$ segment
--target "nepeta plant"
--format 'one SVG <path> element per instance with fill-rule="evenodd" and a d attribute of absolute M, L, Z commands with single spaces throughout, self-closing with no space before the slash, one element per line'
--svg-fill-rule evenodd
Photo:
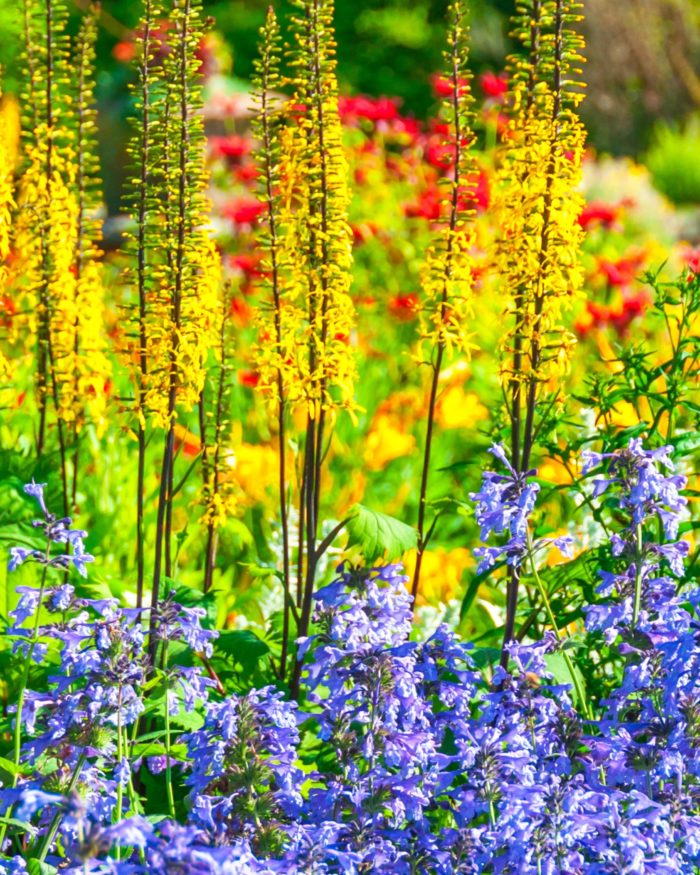
<path fill-rule="evenodd" d="M 174 665 L 170 648 L 184 646 L 211 657 L 216 635 L 202 626 L 204 610 L 179 606 L 172 595 L 158 604 L 151 620 L 157 664 L 149 663 L 141 609 L 123 609 L 113 600 L 84 599 L 66 581 L 21 591 L 15 618 L 18 626 L 42 610 L 51 622 L 36 623 L 32 637 L 15 631 L 32 662 L 60 661 L 44 692 L 24 691 L 16 720 L 17 778 L 0 792 L 4 815 L 3 852 L 23 851 L 20 857 L 7 858 L 6 871 L 21 871 L 25 858 L 100 872 L 167 872 L 177 865 L 196 872 L 397 873 L 691 873 L 700 863 L 700 814 L 698 590 L 682 589 L 686 543 L 659 541 L 651 526 L 676 539 L 685 505 L 683 476 L 673 472 L 669 448 L 646 450 L 637 440 L 615 453 L 587 454 L 585 466 L 608 466 L 593 486 L 622 524 L 609 545 L 615 572 L 603 570 L 600 594 L 609 600 L 587 611 L 588 634 L 615 648 L 619 674 L 608 679 L 607 697 L 591 705 L 583 697 L 574 666 L 556 626 L 535 643 L 509 642 L 509 667 L 498 666 L 489 680 L 477 669 L 476 652 L 443 626 L 424 642 L 411 640 L 411 601 L 400 566 L 365 569 L 342 566 L 335 581 L 316 592 L 312 634 L 300 642 L 302 697 L 300 708 L 272 686 L 225 698 L 201 667 Z M 520 563 L 528 557 L 536 574 L 529 520 L 537 490 L 494 449 L 508 473 L 486 472 L 483 489 L 474 496 L 485 536 L 499 532 L 508 538 L 499 555 Z M 166 819 L 144 820 L 140 787 L 145 767 L 157 775 L 166 772 Z M 29 484 L 45 515 L 41 525 L 61 542 L 83 539 L 64 519 L 58 529 L 43 501 L 43 488 Z M 140 741 L 146 714 L 163 725 L 161 754 Z M 552 675 L 552 664 L 566 654 L 576 694 Z M 183 707 L 202 722 L 180 736 L 172 725 Z M 164 708 L 144 697 L 146 690 L 162 690 Z M 49 552 L 36 558 L 45 578 L 52 566 Z"/>

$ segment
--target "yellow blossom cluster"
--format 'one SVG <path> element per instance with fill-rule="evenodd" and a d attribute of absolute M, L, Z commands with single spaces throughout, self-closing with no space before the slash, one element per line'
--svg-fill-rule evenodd
<path fill-rule="evenodd" d="M 448 92 L 443 101 L 443 116 L 448 132 L 445 145 L 452 159 L 451 173 L 442 181 L 444 224 L 429 247 L 421 273 L 422 299 L 419 313 L 421 343 L 420 360 L 431 363 L 434 349 L 439 348 L 449 356 L 455 353 L 467 354 L 476 346 L 472 341 L 474 252 L 476 242 L 472 211 L 469 205 L 475 166 L 471 148 L 473 142 L 471 77 L 468 64 L 468 31 L 463 3 L 455 1 L 450 8 L 451 25 L 444 55 Z"/>
<path fill-rule="evenodd" d="M 562 313 L 582 287 L 583 275 L 578 256 L 583 232 L 578 220 L 584 202 L 579 190 L 585 133 L 575 109 L 584 95 L 575 79 L 581 59 L 582 41 L 571 28 L 579 19 L 576 3 L 565 0 L 529 0 L 520 4 L 521 27 L 517 33 L 529 54 L 511 61 L 510 115 L 497 180 L 494 212 L 499 233 L 496 262 L 502 286 L 508 291 L 507 308 L 512 327 L 504 339 L 502 377 L 511 385 L 522 383 L 538 387 L 564 374 L 568 369 L 574 337 L 562 325 Z"/>
<path fill-rule="evenodd" d="M 19 132 L 19 121 L 16 103 L 4 96 L 0 102 L 0 300 L 5 297 L 9 276 L 9 272 L 6 263 L 11 250 L 11 239 L 12 219 L 15 207 L 14 194 L 14 172 L 17 159 Z M 5 352 L 0 347 L 0 405 L 2 405 L 2 393 L 11 377 L 10 363 Z"/>
<path fill-rule="evenodd" d="M 135 165 L 133 212 L 137 227 L 129 241 L 136 265 L 131 275 L 137 294 L 135 335 L 139 340 L 138 351 L 128 350 L 138 389 L 136 411 L 143 426 L 148 417 L 152 426 L 168 430 L 180 412 L 190 411 L 198 402 L 205 383 L 209 351 L 216 346 L 221 314 L 221 262 L 207 226 L 209 206 L 205 193 L 204 136 L 201 111 L 201 85 L 197 55 L 204 31 L 200 3 L 174 4 L 168 15 L 171 26 L 165 34 L 155 32 L 153 22 L 162 11 L 159 3 L 149 3 L 149 15 L 142 21 L 143 43 L 136 103 L 141 115 L 130 149 Z"/>
<path fill-rule="evenodd" d="M 326 0 L 299 0 L 295 4 L 299 11 L 294 20 L 295 51 L 290 63 L 294 71 L 290 81 L 295 93 L 286 108 L 287 124 L 279 133 L 279 192 L 280 268 L 278 305 L 262 313 L 258 349 L 259 389 L 277 403 L 281 381 L 285 399 L 292 407 L 303 406 L 311 419 L 318 420 L 322 411 L 334 415 L 337 410 L 354 408 L 355 363 L 351 343 L 355 314 L 349 291 L 351 276 L 351 233 L 347 219 L 349 196 L 347 181 L 348 169 L 338 111 L 338 90 L 335 72 L 335 46 L 332 34 L 332 4 Z"/>

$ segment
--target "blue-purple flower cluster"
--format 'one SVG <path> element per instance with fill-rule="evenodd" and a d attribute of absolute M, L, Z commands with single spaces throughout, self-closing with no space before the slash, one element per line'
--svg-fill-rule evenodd
<path fill-rule="evenodd" d="M 606 696 L 582 711 L 573 706 L 569 685 L 556 682 L 552 669 L 564 644 L 553 631 L 531 644 L 511 642 L 509 670 L 497 667 L 489 678 L 478 667 L 477 651 L 443 625 L 425 641 L 412 640 L 412 606 L 399 565 L 370 569 L 341 566 L 335 581 L 316 592 L 313 634 L 300 642 L 302 697 L 297 707 L 274 685 L 223 698 L 200 668 L 171 665 L 162 657 L 158 676 L 145 655 L 142 615 L 108 602 L 82 600 L 66 582 L 45 587 L 39 598 L 23 589 L 15 615 L 15 632 L 43 606 L 55 619 L 39 628 L 33 648 L 35 662 L 57 654 L 61 664 L 45 693 L 27 693 L 23 706 L 22 778 L 0 792 L 0 809 L 25 825 L 24 838 L 7 838 L 0 872 L 25 872 L 30 856 L 66 871 L 108 873 L 325 873 L 397 875 L 565 875 L 691 875 L 700 869 L 700 595 L 683 578 L 687 546 L 678 536 L 684 479 L 672 471 L 669 448 L 649 452 L 634 440 L 624 450 L 586 458 L 587 469 L 600 468 L 594 491 L 606 495 L 610 515 L 622 525 L 610 542 L 610 568 L 601 572 L 600 602 L 587 610 L 587 642 L 606 641 L 612 655 Z M 518 476 L 499 449 L 495 451 L 508 474 L 487 473 L 475 500 L 483 539 L 499 534 L 507 540 L 482 560 L 518 562 L 534 547 L 528 528 L 537 493 L 531 472 Z M 200 610 L 180 607 L 170 595 L 157 609 L 156 634 L 164 655 L 174 639 L 208 658 L 216 644 Z M 141 806 L 144 759 L 176 787 L 177 816 L 147 817 Z M 187 713 L 196 721 L 165 744 L 153 727 L 157 707 L 146 695 L 164 685 L 167 715 Z"/>

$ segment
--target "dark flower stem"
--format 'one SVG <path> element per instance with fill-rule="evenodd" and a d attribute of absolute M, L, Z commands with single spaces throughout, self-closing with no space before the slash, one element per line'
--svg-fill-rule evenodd
<path fill-rule="evenodd" d="M 463 86 L 461 80 L 461 60 L 457 35 L 461 22 L 460 8 L 456 4 L 453 36 L 451 40 L 450 74 L 452 94 L 451 99 L 451 109 L 454 121 L 454 169 L 455 177 L 452 181 L 446 249 L 444 259 L 444 274 L 442 280 L 442 294 L 440 308 L 440 321 L 442 326 L 448 317 L 448 300 L 449 286 L 453 272 L 454 249 L 453 238 L 460 214 L 459 197 L 462 183 L 463 139 L 466 133 L 462 128 L 460 90 Z M 440 378 L 445 352 L 445 342 L 439 334 L 432 366 L 432 375 L 426 426 L 426 431 L 420 489 L 417 530 L 417 550 L 415 567 L 411 591 L 414 608 L 419 588 L 422 561 L 429 539 L 425 530 L 426 508 L 435 415 Z"/>

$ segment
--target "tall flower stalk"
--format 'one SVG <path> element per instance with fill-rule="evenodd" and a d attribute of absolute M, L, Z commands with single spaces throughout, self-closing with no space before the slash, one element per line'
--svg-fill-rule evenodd
<path fill-rule="evenodd" d="M 71 504 L 76 505 L 79 480 L 79 443 L 81 433 L 88 421 L 93 421 L 100 435 L 106 424 L 107 385 L 111 370 L 106 354 L 102 317 L 103 309 L 103 287 L 100 263 L 101 222 L 98 216 L 101 199 L 96 137 L 97 123 L 94 93 L 94 73 L 98 7 L 93 4 L 83 19 L 76 46 L 76 79 L 74 99 L 75 173 L 75 188 L 77 207 L 73 269 L 75 280 L 75 297 L 72 358 L 72 417 L 71 423 L 73 454 Z"/>
<path fill-rule="evenodd" d="M 204 507 L 202 522 L 206 530 L 205 561 L 203 585 L 204 593 L 212 588 L 218 545 L 219 531 L 236 508 L 237 497 L 233 482 L 224 478 L 224 466 L 225 456 L 222 452 L 226 432 L 230 425 L 229 411 L 232 337 L 229 318 L 231 307 L 230 294 L 224 293 L 224 305 L 220 310 L 220 319 L 216 367 L 210 367 L 207 381 L 200 397 L 199 406 L 199 424 L 202 453 L 201 467 L 202 473 L 202 503 Z"/>
<path fill-rule="evenodd" d="M 155 38 L 155 19 L 163 11 L 153 2 L 148 3 L 140 30 L 141 45 L 138 94 L 140 116 L 132 149 L 137 174 L 133 204 L 136 229 L 133 241 L 137 349 L 135 359 L 136 408 L 139 448 L 137 515 L 137 553 L 139 600 L 143 600 L 144 565 L 143 494 L 145 486 L 145 454 L 149 427 L 164 431 L 156 521 L 151 604 L 159 602 L 162 578 L 173 573 L 171 548 L 175 442 L 175 423 L 179 412 L 188 412 L 197 406 L 204 386 L 209 348 L 216 343 L 220 322 L 220 260 L 206 227 L 208 206 L 205 194 L 204 142 L 198 52 L 203 35 L 201 5 L 195 0 L 174 0 L 169 11 L 170 28 Z"/>
<path fill-rule="evenodd" d="M 431 374 L 421 481 L 419 496 L 417 552 L 412 587 L 414 601 L 419 589 L 422 560 L 435 524 L 426 529 L 427 498 L 434 424 L 440 377 L 445 359 L 455 353 L 469 354 L 471 346 L 468 328 L 472 315 L 472 264 L 473 228 L 470 221 L 472 211 L 468 206 L 474 163 L 470 150 L 474 137 L 471 125 L 471 106 L 473 99 L 470 88 L 467 12 L 464 0 L 457 0 L 450 7 L 450 21 L 445 58 L 445 78 L 449 85 L 449 92 L 443 102 L 445 120 L 449 130 L 447 145 L 451 154 L 452 173 L 443 180 L 445 185 L 444 203 L 446 215 L 443 225 L 429 249 L 423 271 L 423 303 L 420 315 L 421 329 L 421 362 L 429 367 Z"/>
<path fill-rule="evenodd" d="M 280 401 L 286 410 L 300 410 L 307 414 L 298 474 L 299 538 L 296 561 L 296 603 L 298 634 L 305 635 L 311 619 L 313 589 L 319 557 L 318 538 L 322 466 L 330 444 L 330 432 L 339 410 L 353 410 L 355 363 L 349 344 L 355 315 L 350 296 L 351 237 L 347 219 L 348 198 L 347 165 L 338 110 L 335 49 L 332 26 L 333 4 L 330 0 L 295 0 L 289 57 L 293 95 L 286 108 L 289 124 L 280 131 L 280 147 L 263 144 L 263 153 L 267 150 L 272 163 L 263 160 L 263 179 L 270 178 L 275 231 L 282 230 L 276 282 L 278 298 L 269 309 L 269 322 L 263 321 L 259 348 L 260 390 L 273 400 L 279 414 Z M 299 667 L 296 663 L 292 671 L 292 686 L 298 688 Z M 279 173 L 280 199 L 277 207 L 274 173 Z M 280 154 L 279 170 L 275 168 L 275 148 Z M 268 20 L 268 42 L 275 35 Z M 274 50 L 266 52 L 271 64 Z"/>
<path fill-rule="evenodd" d="M 139 114 L 136 132 L 129 148 L 134 174 L 130 195 L 133 200 L 132 209 L 136 227 L 129 241 L 135 261 L 132 278 L 136 293 L 135 316 L 132 320 L 137 347 L 131 355 L 136 396 L 135 403 L 137 440 L 138 444 L 136 512 L 136 594 L 137 606 L 142 607 L 145 572 L 144 498 L 146 445 L 147 441 L 145 409 L 149 366 L 147 351 L 147 330 L 149 277 L 148 266 L 153 243 L 150 210 L 154 208 L 151 197 L 151 181 L 153 156 L 151 123 L 154 53 L 157 48 L 152 33 L 155 19 L 160 13 L 160 7 L 152 0 L 145 0 L 144 9 L 139 31 L 138 79 L 134 89 L 136 110 Z"/>
<path fill-rule="evenodd" d="M 36 340 L 37 452 L 41 455 L 46 445 L 49 406 L 53 404 L 60 455 L 65 514 L 76 501 L 78 478 L 78 456 L 74 453 L 72 477 L 68 457 L 85 425 L 92 422 L 100 431 L 105 425 L 106 387 L 110 371 L 102 329 L 102 286 L 99 249 L 100 227 L 96 217 L 100 200 L 95 154 L 94 67 L 97 8 L 91 7 L 84 17 L 73 49 L 67 33 L 67 9 L 60 0 L 26 0 L 23 4 L 26 70 L 23 90 L 25 163 L 18 201 L 15 247 L 20 259 L 18 270 L 25 333 Z"/>
<path fill-rule="evenodd" d="M 255 126 L 260 145 L 258 157 L 261 190 L 260 197 L 266 209 L 266 237 L 267 263 L 271 300 L 268 312 L 261 314 L 263 332 L 272 329 L 275 361 L 270 360 L 268 380 L 273 379 L 269 387 L 271 399 L 276 406 L 277 432 L 279 462 L 278 485 L 282 542 L 282 580 L 284 591 L 282 650 L 280 660 L 280 674 L 285 677 L 290 633 L 291 585 L 291 556 L 288 512 L 286 402 L 283 349 L 282 274 L 279 216 L 280 204 L 280 126 L 282 122 L 282 113 L 277 92 L 281 87 L 281 41 L 279 27 L 274 11 L 270 6 L 265 24 L 261 31 L 261 54 L 256 63 L 256 82 L 258 109 Z"/>
<path fill-rule="evenodd" d="M 573 339 L 561 323 L 563 312 L 583 283 L 578 258 L 582 230 L 577 221 L 583 202 L 576 189 L 580 180 L 585 131 L 575 111 L 583 96 L 577 77 L 580 73 L 582 38 L 572 29 L 580 19 L 580 4 L 572 0 L 522 0 L 515 19 L 515 34 L 527 53 L 511 59 L 510 117 L 499 173 L 499 194 L 495 207 L 500 233 L 497 250 L 497 266 L 509 297 L 507 311 L 512 325 L 504 343 L 501 375 L 507 393 L 511 432 L 511 455 L 513 467 L 521 474 L 528 470 L 535 440 L 550 411 L 563 401 L 558 384 L 568 368 Z M 502 664 L 508 663 L 506 644 L 514 637 L 520 572 L 514 567 L 509 574 Z"/>

